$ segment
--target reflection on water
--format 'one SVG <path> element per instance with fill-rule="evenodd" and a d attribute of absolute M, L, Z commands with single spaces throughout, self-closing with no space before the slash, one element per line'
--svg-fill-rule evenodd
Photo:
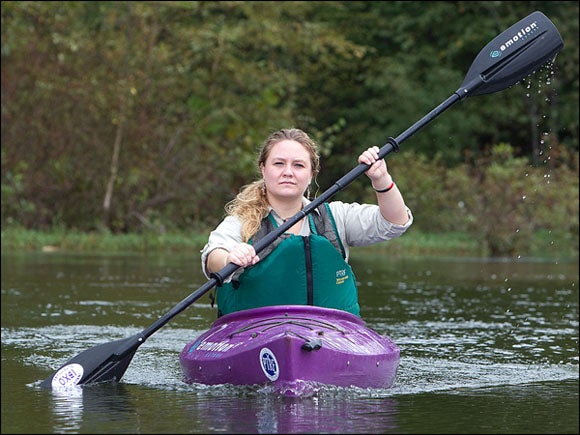
<path fill-rule="evenodd" d="M 246 387 L 189 385 L 182 382 L 178 356 L 184 345 L 207 329 L 216 316 L 206 295 L 156 333 L 139 348 L 120 384 L 89 385 L 64 392 L 40 390 L 37 385 L 68 359 L 93 346 L 134 335 L 149 326 L 205 281 L 189 257 L 163 257 L 24 254 L 2 255 L 2 433 L 309 433 L 498 433 L 578 433 L 578 263 L 479 261 L 468 259 L 388 259 L 357 253 L 355 268 L 359 282 L 363 317 L 370 327 L 392 338 L 401 349 L 401 362 L 395 385 L 389 389 L 312 387 L 299 397 L 282 397 L 263 387 Z"/>
<path fill-rule="evenodd" d="M 209 432 L 232 433 L 309 433 L 315 428 L 318 433 L 357 433 L 387 431 L 397 432 L 397 400 L 393 398 L 350 397 L 357 400 L 345 400 L 344 396 L 330 390 L 315 396 L 303 397 L 291 397 L 269 394 L 259 388 L 218 386 L 209 391 L 203 386 L 191 387 L 188 395 L 176 395 L 174 391 L 163 389 L 149 390 L 145 396 L 141 388 L 130 384 L 108 385 L 104 384 L 79 387 L 73 392 L 51 392 L 54 425 L 52 429 L 55 433 L 87 433 L 97 428 L 99 433 L 132 433 L 137 428 L 146 428 L 147 432 L 167 432 L 173 421 L 180 421 L 182 432 L 205 433 Z M 151 416 L 146 413 L 155 410 Z"/>
<path fill-rule="evenodd" d="M 54 424 L 53 429 L 54 433 L 90 433 L 97 426 L 100 433 L 133 432 L 136 424 L 134 417 L 136 408 L 126 385 L 122 384 L 102 384 L 100 385 L 89 385 L 81 387 L 77 386 L 59 390 L 52 390 L 46 393 L 51 395 Z"/>
<path fill-rule="evenodd" d="M 131 384 L 84 386 L 82 392 L 68 396 L 52 395 L 53 407 L 53 433 L 135 433 L 141 430 L 148 433 L 167 433 L 177 424 L 179 433 L 426 433 L 450 433 L 449 428 L 471 428 L 473 433 L 556 433 L 545 416 L 554 415 L 571 430 L 577 422 L 577 383 L 568 381 L 558 384 L 544 383 L 471 389 L 466 387 L 440 393 L 427 393 L 402 396 L 382 397 L 371 392 L 323 389 L 315 396 L 297 398 L 268 394 L 258 388 L 217 386 L 210 389 L 202 386 L 190 387 L 187 395 L 171 389 L 147 389 Z M 539 419 L 527 421 L 513 417 L 522 412 L 527 413 L 534 409 L 541 414 Z"/>
<path fill-rule="evenodd" d="M 55 433 L 78 433 L 81 428 L 83 419 L 83 388 L 79 386 L 75 386 L 64 390 L 55 390 L 51 392 L 53 401 L 54 429 Z"/>
<path fill-rule="evenodd" d="M 232 398 L 222 397 L 217 400 L 198 400 L 188 410 L 191 414 L 202 416 L 206 421 L 205 426 L 212 427 L 211 432 L 234 433 L 311 433 L 314 427 L 317 433 L 377 433 L 381 431 L 397 432 L 396 419 L 397 401 L 391 398 L 377 399 L 362 399 L 350 401 L 339 398 L 314 397 L 296 398 L 267 395 L 262 395 L 252 400 L 239 397 L 232 402 Z M 372 414 L 372 419 L 364 417 Z"/>

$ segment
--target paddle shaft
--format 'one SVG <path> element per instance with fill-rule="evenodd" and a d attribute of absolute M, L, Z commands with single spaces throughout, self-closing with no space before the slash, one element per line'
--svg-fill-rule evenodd
<path fill-rule="evenodd" d="M 360 163 L 337 181 L 328 189 L 281 225 L 269 233 L 254 246 L 256 253 L 260 252 L 295 224 L 340 191 L 349 185 L 369 168 L 368 164 Z M 184 299 L 163 316 L 143 331 L 141 336 L 144 340 L 150 336 L 214 287 L 223 283 L 225 279 L 241 267 L 233 263 L 229 263 L 219 271 L 211 274 L 211 278 L 201 287 Z M 454 93 L 438 106 L 394 139 L 390 139 L 379 151 L 379 158 L 383 158 L 394 151 L 398 151 L 398 145 L 406 140 L 435 118 L 461 99 L 458 94 Z"/>

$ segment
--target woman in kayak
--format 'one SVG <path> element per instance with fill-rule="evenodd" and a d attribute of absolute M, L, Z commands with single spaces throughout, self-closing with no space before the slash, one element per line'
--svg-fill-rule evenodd
<path fill-rule="evenodd" d="M 317 145 L 303 130 L 293 128 L 276 131 L 267 138 L 259 154 L 257 163 L 261 178 L 243 187 L 239 193 L 225 208 L 227 215 L 210 235 L 201 255 L 202 270 L 208 278 L 231 262 L 241 267 L 216 287 L 218 316 L 245 309 L 275 305 L 313 305 L 344 310 L 360 316 L 356 279 L 348 262 L 350 246 L 366 246 L 400 236 L 411 226 L 413 217 L 396 185 L 389 174 L 385 160 L 378 158 L 379 147 L 367 148 L 358 158 L 358 162 L 371 165 L 366 172 L 376 193 L 377 204 L 363 204 L 332 201 L 321 205 L 297 222 L 261 252 L 256 253 L 253 246 L 268 233 L 295 215 L 308 203 L 309 187 L 319 171 L 320 166 Z"/>

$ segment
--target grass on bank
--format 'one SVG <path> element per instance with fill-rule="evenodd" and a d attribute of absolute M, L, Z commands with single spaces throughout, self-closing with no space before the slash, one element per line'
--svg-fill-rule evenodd
<path fill-rule="evenodd" d="M 138 253 L 167 252 L 198 254 L 206 242 L 209 231 L 201 233 L 133 234 L 89 233 L 62 230 L 46 231 L 28 230 L 20 228 L 4 228 L 2 232 L 2 252 L 53 252 L 58 251 L 71 252 Z M 382 253 L 399 256 L 417 256 L 486 257 L 486 247 L 471 235 L 463 233 L 446 233 L 442 234 L 426 233 L 410 230 L 401 237 L 390 241 L 359 249 L 370 249 Z M 546 233 L 534 233 L 530 252 L 520 252 L 517 257 L 525 258 L 532 257 L 562 259 L 578 258 L 578 240 L 555 240 L 553 235 Z"/>

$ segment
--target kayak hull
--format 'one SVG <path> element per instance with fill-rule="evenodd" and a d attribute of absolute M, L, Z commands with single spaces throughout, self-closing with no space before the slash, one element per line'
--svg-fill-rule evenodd
<path fill-rule="evenodd" d="M 264 307 L 241 311 L 222 316 L 212 324 L 209 330 L 187 344 L 180 353 L 180 361 L 185 383 L 249 385 L 271 385 L 288 388 L 303 382 L 348 387 L 352 386 L 364 388 L 390 388 L 394 383 L 399 363 L 400 351 L 396 344 L 388 337 L 379 334 L 366 326 L 365 322 L 355 315 L 339 310 L 309 306 L 288 305 Z"/>

